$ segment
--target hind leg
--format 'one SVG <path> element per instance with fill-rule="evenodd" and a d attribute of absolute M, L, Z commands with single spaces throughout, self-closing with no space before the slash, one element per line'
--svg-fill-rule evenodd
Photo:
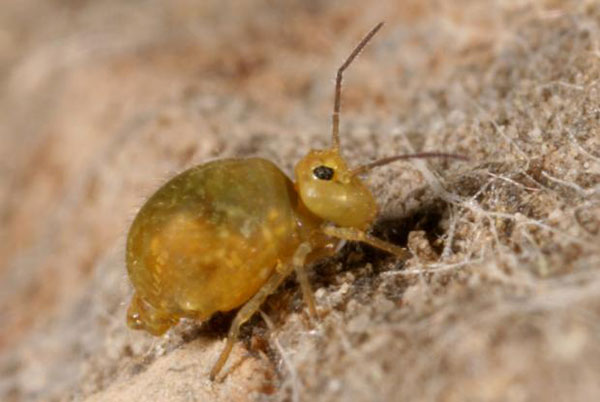
<path fill-rule="evenodd" d="M 226 342 L 225 346 L 210 373 L 210 379 L 214 380 L 225 364 L 238 337 L 241 325 L 253 316 L 258 310 L 266 298 L 273 293 L 279 286 L 291 273 L 294 267 L 304 263 L 304 259 L 311 249 L 308 243 L 302 243 L 295 252 L 292 263 L 288 265 L 279 265 L 268 280 L 250 300 L 246 302 L 236 315 L 231 325 Z M 311 308 L 314 308 L 314 300 Z M 311 292 L 311 301 L 313 300 Z"/>

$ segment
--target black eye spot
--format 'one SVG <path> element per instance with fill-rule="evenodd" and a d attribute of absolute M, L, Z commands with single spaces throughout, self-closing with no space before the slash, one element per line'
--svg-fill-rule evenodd
<path fill-rule="evenodd" d="M 317 178 L 321 180 L 330 180 L 333 178 L 334 174 L 334 169 L 331 168 L 327 166 L 317 166 L 313 171 L 313 175 Z"/>

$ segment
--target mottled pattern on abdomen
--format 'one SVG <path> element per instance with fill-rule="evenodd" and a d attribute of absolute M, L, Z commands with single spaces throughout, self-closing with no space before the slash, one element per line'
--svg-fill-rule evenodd
<path fill-rule="evenodd" d="M 207 317 L 217 311 L 228 311 L 243 304 L 262 286 L 278 262 L 288 260 L 297 246 L 296 224 L 293 208 L 296 201 L 291 181 L 275 166 L 266 160 L 255 158 L 242 160 L 220 160 L 190 169 L 173 178 L 157 191 L 140 210 L 131 227 L 127 247 L 127 265 L 130 278 L 139 296 L 155 308 L 184 316 Z"/>

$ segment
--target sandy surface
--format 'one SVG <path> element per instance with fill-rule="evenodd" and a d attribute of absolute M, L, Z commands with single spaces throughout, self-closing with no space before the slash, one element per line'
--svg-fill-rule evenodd
<path fill-rule="evenodd" d="M 592 401 L 600 398 L 600 8 L 595 1 L 403 1 L 382 1 L 366 9 L 361 1 L 232 1 L 4 0 L 0 20 L 0 401 L 88 400 L 93 401 L 466 401 Z M 374 233 L 413 250 L 413 257 L 403 262 L 354 243 L 312 269 L 311 278 L 323 319 L 311 324 L 294 278 L 264 304 L 263 313 L 246 325 L 221 382 L 211 383 L 206 374 L 221 348 L 232 315 L 220 315 L 205 323 L 186 321 L 160 339 L 127 329 L 123 320 L 131 291 L 123 261 L 125 234 L 136 209 L 165 179 L 187 167 L 220 157 L 260 155 L 274 161 L 287 173 L 307 150 L 328 145 L 334 71 L 362 35 L 382 18 L 387 25 L 346 74 L 342 121 L 342 147 L 352 165 L 388 155 L 423 150 L 463 153 L 470 156 L 470 162 L 420 161 L 394 164 L 373 172 L 368 181 L 382 209 Z"/>

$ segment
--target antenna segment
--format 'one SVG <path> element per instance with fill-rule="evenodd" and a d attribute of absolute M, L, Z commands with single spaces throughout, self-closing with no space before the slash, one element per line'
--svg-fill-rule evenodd
<path fill-rule="evenodd" d="M 349 56 L 337 71 L 336 79 L 335 94 L 334 107 L 332 117 L 332 148 L 336 149 L 340 149 L 339 132 L 339 127 L 341 103 L 341 88 L 343 73 L 346 69 L 364 48 L 373 36 L 380 30 L 383 25 L 382 21 L 373 28 L 367 34 L 354 49 Z"/>

